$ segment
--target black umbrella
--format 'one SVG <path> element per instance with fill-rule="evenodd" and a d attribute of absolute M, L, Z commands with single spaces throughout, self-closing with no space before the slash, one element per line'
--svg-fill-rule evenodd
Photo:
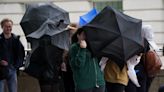
<path fill-rule="evenodd" d="M 62 62 L 62 59 L 63 49 L 61 49 L 53 45 L 52 46 L 50 40 L 47 39 L 48 36 L 43 36 L 39 41 L 39 47 L 34 50 L 33 50 L 31 54 L 30 53 L 27 59 L 28 62 L 25 63 L 27 64 L 26 67 L 25 72 L 30 75 L 37 78 L 44 80 L 48 80 L 50 79 L 52 81 L 59 78 L 56 77 L 58 77 L 60 69 L 59 68 Z"/>
<path fill-rule="evenodd" d="M 89 47 L 93 53 L 94 55 L 101 56 L 106 56 L 113 60 L 122 68 L 126 61 L 134 55 L 139 53 L 141 52 L 143 48 L 142 43 L 143 45 L 143 41 L 141 35 L 141 28 L 142 22 L 141 20 L 130 17 L 108 6 L 103 9 L 90 23 L 83 27 L 83 31 L 84 29 L 87 37 L 87 41 L 89 45 Z"/>
<path fill-rule="evenodd" d="M 39 40 L 43 35 L 47 35 L 51 37 L 52 43 L 53 44 L 63 49 L 67 49 L 68 51 L 69 39 L 68 30 L 65 30 L 65 29 L 70 22 L 69 17 L 69 16 L 68 12 L 64 10 L 53 4 L 47 3 L 41 4 L 31 4 L 27 6 L 27 9 L 22 19 L 20 24 L 26 36 L 28 41 L 35 44 L 31 44 L 33 45 L 31 46 L 36 45 L 35 42 L 38 38 Z"/>

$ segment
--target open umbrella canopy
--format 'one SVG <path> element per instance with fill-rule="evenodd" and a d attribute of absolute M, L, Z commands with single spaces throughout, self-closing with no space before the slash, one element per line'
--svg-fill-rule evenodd
<path fill-rule="evenodd" d="M 109 58 L 114 60 L 119 66 L 121 68 L 124 66 L 125 62 L 126 61 L 133 56 L 141 52 L 143 48 L 143 39 L 141 36 L 141 29 L 142 21 L 138 19 L 133 18 L 122 13 L 108 6 L 103 9 L 90 23 L 85 26 L 83 26 L 83 30 L 85 31 L 88 44 L 89 44 L 89 48 L 90 48 L 94 55 L 100 56 L 104 56 L 109 57 Z"/>
<path fill-rule="evenodd" d="M 42 37 L 39 41 L 39 47 L 34 50 L 32 52 L 27 58 L 26 67 L 25 72 L 30 75 L 37 78 L 45 80 L 45 79 L 48 80 L 46 79 L 51 79 L 51 81 L 56 80 L 54 79 L 58 79 L 54 77 L 58 77 L 58 73 L 59 69 L 58 69 L 62 62 L 62 59 L 63 49 L 61 49 L 53 45 L 52 46 L 50 40 L 46 39 L 49 37 L 47 36 Z"/>
<path fill-rule="evenodd" d="M 81 16 L 80 15 L 79 25 L 82 26 L 86 25 L 88 23 L 98 14 L 98 12 L 94 7 L 92 10 L 85 14 Z"/>
<path fill-rule="evenodd" d="M 25 13 L 22 19 L 20 24 L 26 36 L 28 41 L 32 43 L 34 43 L 33 41 L 38 41 L 35 39 L 38 39 L 39 40 L 42 36 L 47 35 L 51 37 L 52 43 L 53 44 L 59 47 L 60 48 L 69 50 L 68 49 L 68 43 L 69 39 L 68 30 L 65 30 L 65 29 L 70 22 L 69 17 L 69 16 L 68 12 L 53 4 L 47 3 L 39 3 L 37 4 L 30 4 L 28 5 Z M 63 44 L 60 43 L 62 42 Z M 32 44 L 34 45 L 36 44 Z"/>

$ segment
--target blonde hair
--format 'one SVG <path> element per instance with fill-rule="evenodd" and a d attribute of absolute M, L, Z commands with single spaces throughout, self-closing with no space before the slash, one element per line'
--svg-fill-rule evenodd
<path fill-rule="evenodd" d="M 1 26 L 3 29 L 4 23 L 9 22 L 11 22 L 13 25 L 13 21 L 12 20 L 8 18 L 4 18 L 1 22 Z"/>

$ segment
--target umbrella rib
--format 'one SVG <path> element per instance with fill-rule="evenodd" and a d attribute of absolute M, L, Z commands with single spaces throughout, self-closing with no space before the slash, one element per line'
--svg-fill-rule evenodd
<path fill-rule="evenodd" d="M 117 23 L 119 27 L 118 27 L 120 31 L 120 33 L 122 37 L 123 38 L 130 40 L 131 40 L 133 39 L 131 39 L 127 37 L 123 36 L 123 34 L 120 29 L 120 23 L 117 22 Z M 123 51 L 124 49 L 123 53 L 124 51 L 124 59 L 125 57 L 126 52 L 125 54 L 125 49 L 128 49 L 126 48 L 125 47 L 126 46 L 123 46 L 124 48 Z M 137 45 L 142 46 L 142 45 L 137 42 L 138 41 L 133 40 L 135 43 L 136 42 Z M 132 22 L 130 21 L 129 21 L 123 17 L 121 16 L 119 17 L 121 17 L 128 21 L 128 22 Z M 122 39 L 122 40 L 123 43 L 121 44 L 125 45 L 124 40 Z M 116 19 L 118 22 L 118 17 L 117 19 L 118 15 L 117 13 L 116 16 L 117 14 Z M 129 17 L 128 15 L 127 17 Z"/>
<path fill-rule="evenodd" d="M 61 13 L 55 16 L 50 18 L 51 19 L 55 18 L 56 16 L 60 16 L 64 13 Z M 66 11 L 64 14 L 68 14 Z M 64 17 L 65 17 L 65 16 L 64 15 Z M 60 18 L 60 20 L 61 20 L 61 19 Z M 64 19 L 63 18 L 63 20 L 64 20 Z"/>
<path fill-rule="evenodd" d="M 141 44 L 143 43 L 139 44 L 137 41 L 133 40 L 135 42 L 139 45 L 142 46 Z M 131 40 L 131 39 L 127 37 L 123 37 L 129 40 Z"/>
<path fill-rule="evenodd" d="M 106 27 L 101 27 L 101 26 L 94 24 L 96 25 L 89 24 L 85 26 L 84 25 L 84 29 L 86 27 L 96 28 L 94 29 L 101 29 L 98 31 L 103 30 L 108 31 L 109 29 L 104 28 Z M 109 31 L 117 35 L 121 35 L 113 31 Z"/>
<path fill-rule="evenodd" d="M 98 25 L 95 25 L 89 24 L 83 27 L 88 27 L 100 29 L 99 32 L 100 30 L 104 30 L 108 31 L 110 29 L 107 29 Z M 113 31 L 112 32 L 112 33 L 117 35 L 119 36 L 117 36 L 112 40 L 115 40 L 121 36 L 121 35 Z M 105 45 L 101 47 L 103 48 L 98 50 L 103 50 L 101 49 L 106 48 L 106 46 L 104 46 L 112 42 L 108 41 L 110 42 L 105 41 L 107 42 L 104 44 Z"/>

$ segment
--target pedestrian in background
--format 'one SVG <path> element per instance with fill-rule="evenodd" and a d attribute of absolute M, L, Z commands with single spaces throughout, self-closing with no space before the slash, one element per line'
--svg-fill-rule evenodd
<path fill-rule="evenodd" d="M 3 31 L 1 35 L 0 33 L 0 72 L 1 70 L 1 69 L 6 68 L 4 69 L 6 74 L 6 75 L 4 79 L 0 80 L 0 92 L 4 92 L 4 86 L 6 82 L 7 84 L 7 85 L 9 92 L 17 92 L 17 71 L 19 68 L 19 67 L 23 66 L 23 62 L 25 54 L 24 48 L 22 44 L 19 39 L 19 36 L 16 36 L 16 35 L 12 33 L 13 21 L 10 19 L 6 18 L 1 21 L 1 27 Z"/>
<path fill-rule="evenodd" d="M 124 92 L 125 88 L 125 87 L 128 83 L 128 79 L 127 68 L 126 63 L 122 69 L 120 69 L 120 68 L 114 61 L 109 59 L 106 63 L 105 70 L 104 68 L 104 73 L 106 84 L 106 86 L 107 92 Z"/>
<path fill-rule="evenodd" d="M 129 82 L 126 88 L 125 92 L 148 92 L 152 82 L 155 76 L 153 77 L 149 77 L 145 70 L 144 64 L 144 60 L 143 62 L 142 58 L 138 65 L 137 64 L 135 68 L 136 72 L 137 78 L 140 85 L 140 87 L 138 87 L 132 83 L 133 82 L 129 80 Z M 155 42 L 154 41 L 154 35 L 153 30 L 151 25 L 144 25 L 143 24 L 141 33 L 144 39 L 144 46 L 143 53 L 145 53 L 152 49 L 156 51 L 160 50 L 159 49 Z"/>
<path fill-rule="evenodd" d="M 70 62 L 69 59 L 70 55 L 69 57 L 69 51 L 67 51 L 65 50 L 63 54 L 63 62 L 61 66 L 61 70 L 63 75 L 64 86 L 65 92 L 75 92 L 75 88 L 74 84 L 72 71 L 69 63 Z M 78 25 L 74 23 L 72 23 L 68 25 L 66 29 L 70 31 L 70 45 L 71 43 L 71 38 L 73 34 L 77 31 L 78 27 Z"/>

